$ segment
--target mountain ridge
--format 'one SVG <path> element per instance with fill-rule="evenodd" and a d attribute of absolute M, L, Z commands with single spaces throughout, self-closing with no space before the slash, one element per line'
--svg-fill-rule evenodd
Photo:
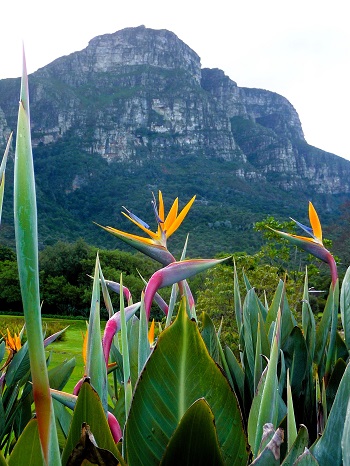
<path fill-rule="evenodd" d="M 101 244 L 105 238 L 102 233 L 95 234 L 88 220 L 127 226 L 119 218 L 119 206 L 142 208 L 142 202 L 136 195 L 149 199 L 152 191 L 162 190 L 169 199 L 180 194 L 190 197 L 197 192 L 198 196 L 194 209 L 204 214 L 204 219 L 189 223 L 190 229 L 208 237 L 216 224 L 228 231 L 219 233 L 215 251 L 229 249 L 230 243 L 242 248 L 244 243 L 237 232 L 244 230 L 253 243 L 252 223 L 267 214 L 295 216 L 307 208 L 301 204 L 309 199 L 323 208 L 326 222 L 332 219 L 341 203 L 350 198 L 350 162 L 309 145 L 305 139 L 297 111 L 285 97 L 271 91 L 240 87 L 221 70 L 201 68 L 200 57 L 173 33 L 166 30 L 154 30 L 140 26 L 93 38 L 85 49 L 57 59 L 29 76 L 33 151 L 39 197 L 38 206 L 43 245 L 56 240 L 85 236 L 91 242 Z M 16 126 L 19 79 L 0 80 L 0 142 L 4 144 L 6 135 Z M 66 221 L 55 235 L 46 224 L 50 212 Z M 6 234 L 2 234 L 2 241 L 11 242 L 11 215 L 5 207 L 4 219 Z M 208 219 L 203 207 L 209 208 L 214 218 Z M 248 234 L 243 225 L 246 218 L 250 218 Z M 206 251 L 203 245 L 196 252 Z"/>

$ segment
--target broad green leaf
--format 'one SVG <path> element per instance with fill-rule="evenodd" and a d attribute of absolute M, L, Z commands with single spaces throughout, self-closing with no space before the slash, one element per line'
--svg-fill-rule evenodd
<path fill-rule="evenodd" d="M 344 336 L 347 347 L 350 348 L 350 266 L 346 272 L 342 283 L 340 297 L 340 308 L 342 324 L 344 332 Z"/>
<path fill-rule="evenodd" d="M 111 300 L 108 289 L 102 270 L 100 263 L 99 264 L 99 274 L 101 286 L 102 293 L 104 300 L 105 305 L 108 312 L 109 318 L 113 316 L 114 312 L 113 306 Z"/>
<path fill-rule="evenodd" d="M 346 415 L 341 444 L 343 461 L 343 466 L 350 466 L 350 399 L 347 406 L 347 408 Z"/>
<path fill-rule="evenodd" d="M 331 284 L 330 294 L 332 293 L 333 299 L 331 325 L 331 329 L 329 338 L 329 342 L 327 350 L 326 359 L 325 374 L 326 380 L 330 375 L 332 366 L 335 364 L 336 358 L 336 350 L 337 352 L 336 344 L 337 334 L 338 318 L 339 296 L 339 280 L 337 280 L 333 288 Z"/>
<path fill-rule="evenodd" d="M 138 351 L 138 375 L 141 372 L 150 353 L 150 346 L 148 338 L 148 322 L 145 310 L 144 302 L 142 298 L 141 299 L 140 317 L 139 328 Z"/>
<path fill-rule="evenodd" d="M 2 341 L 0 344 L 0 363 L 1 363 L 4 357 L 5 353 L 5 341 Z"/>
<path fill-rule="evenodd" d="M 5 177 L 5 170 L 9 151 L 11 144 L 13 132 L 12 134 L 12 131 L 8 139 L 6 147 L 0 167 L 0 225 L 1 223 L 2 210 L 4 193 Z M 0 358 L 0 362 L 1 360 L 3 358 Z"/>
<path fill-rule="evenodd" d="M 105 413 L 107 413 L 107 374 L 105 361 L 103 353 L 101 337 L 100 314 L 100 292 L 99 255 L 97 254 L 96 256 L 92 294 L 89 319 L 87 348 L 86 361 L 86 376 L 89 377 L 92 385 L 97 392 L 101 400 Z"/>
<path fill-rule="evenodd" d="M 335 351 L 335 359 L 337 360 L 341 358 L 345 361 L 346 361 L 349 355 L 349 351 L 343 339 L 339 333 L 340 332 L 336 332 Z"/>
<path fill-rule="evenodd" d="M 12 452 L 8 461 L 8 466 L 45 466 L 45 464 L 39 439 L 38 424 L 37 419 L 32 419 L 27 425 L 17 442 Z M 49 464 L 54 464 L 61 465 L 60 461 L 58 458 L 58 462 Z"/>
<path fill-rule="evenodd" d="M 243 323 L 244 349 L 249 367 L 249 373 L 254 384 L 255 359 L 256 353 L 256 343 L 258 340 L 257 336 L 258 330 L 258 322 L 260 322 L 259 330 L 260 332 L 259 340 L 261 343 L 261 350 L 259 354 L 261 353 L 268 357 L 270 352 L 268 340 L 265 330 L 264 320 L 261 314 L 255 290 L 252 287 L 247 294 L 243 306 Z"/>
<path fill-rule="evenodd" d="M 333 370 L 330 378 L 328 382 L 326 391 L 327 399 L 327 407 L 330 412 L 330 410 L 335 398 L 342 378 L 346 369 L 346 362 L 342 359 L 338 359 Z"/>
<path fill-rule="evenodd" d="M 330 290 L 320 323 L 319 324 L 316 331 L 316 339 L 315 350 L 314 361 L 316 365 L 320 365 L 325 349 L 327 340 L 329 334 L 332 316 L 333 307 L 334 303 L 333 294 L 332 290 Z"/>
<path fill-rule="evenodd" d="M 65 465 L 71 453 L 80 440 L 82 425 L 84 422 L 88 424 L 99 448 L 103 448 L 112 452 L 115 457 L 120 461 L 121 465 L 126 465 L 113 439 L 101 402 L 97 393 L 88 382 L 84 382 L 81 387 L 76 404 L 70 429 L 65 448 L 62 454 L 62 464 Z"/>
<path fill-rule="evenodd" d="M 282 464 L 282 466 L 293 466 L 297 458 L 304 452 L 305 448 L 307 448 L 309 440 L 308 431 L 306 427 L 302 425 L 299 430 L 296 438 L 287 455 Z"/>
<path fill-rule="evenodd" d="M 285 288 L 285 283 L 280 280 L 270 308 L 266 317 L 266 325 L 267 330 L 270 326 L 269 335 L 270 336 L 274 335 L 271 329 L 277 317 L 278 309 L 281 309 L 281 317 L 282 321 L 281 328 L 281 345 L 283 345 L 293 329 L 297 324 L 297 323 L 291 311 L 286 297 Z"/>
<path fill-rule="evenodd" d="M 249 281 L 249 280 L 246 274 L 245 275 L 245 271 L 243 269 L 242 274 L 243 278 L 246 289 L 247 293 L 248 292 L 253 288 Z"/>
<path fill-rule="evenodd" d="M 196 323 L 187 317 L 184 300 L 174 323 L 162 332 L 136 387 L 126 427 L 124 448 L 128 455 L 127 461 L 129 466 L 141 465 L 145 466 L 159 464 L 168 444 L 184 414 L 191 405 L 200 398 L 204 398 L 213 412 L 219 444 L 225 464 L 232 466 L 241 466 L 247 463 L 247 444 L 243 429 L 241 416 L 237 400 L 227 380 L 210 356 L 201 337 Z"/>
<path fill-rule="evenodd" d="M 241 297 L 240 293 L 238 277 L 237 273 L 236 264 L 234 260 L 234 307 L 238 332 L 239 333 L 240 333 L 242 326 L 242 310 Z"/>
<path fill-rule="evenodd" d="M 255 355 L 254 376 L 254 392 L 256 391 L 262 372 L 263 368 L 262 367 L 262 358 L 261 353 L 262 355 L 261 342 L 260 322 L 258 319 L 258 326 L 256 335 L 257 337 L 256 342 Z"/>
<path fill-rule="evenodd" d="M 244 373 L 241 366 L 237 360 L 234 354 L 230 348 L 227 345 L 224 349 L 224 355 L 227 363 L 228 369 L 229 369 L 234 386 L 234 390 L 240 403 L 241 407 L 243 407 L 244 393 Z"/>
<path fill-rule="evenodd" d="M 137 319 L 131 319 L 131 324 L 130 329 L 128 333 L 129 359 L 130 363 L 130 373 L 131 383 L 133 387 L 136 383 L 139 376 L 139 343 L 140 321 Z M 121 362 L 121 368 L 124 366 Z M 120 355 L 120 356 L 122 360 L 122 355 Z"/>
<path fill-rule="evenodd" d="M 293 465 L 294 466 L 323 466 L 321 465 L 327 466 L 323 463 L 319 463 L 306 447 L 304 453 L 297 458 Z"/>
<path fill-rule="evenodd" d="M 172 285 L 171 293 L 169 303 L 168 312 L 165 326 L 167 327 L 170 325 L 173 314 L 176 301 L 178 292 L 178 284 L 173 284 L 175 285 Z"/>
<path fill-rule="evenodd" d="M 126 418 L 128 415 L 129 409 L 130 409 L 132 388 L 130 378 L 130 364 L 129 351 L 128 334 L 126 322 L 124 303 L 124 299 L 122 293 L 120 295 L 120 311 L 121 333 L 121 344 L 123 363 L 123 374 L 125 402 L 125 408 Z M 121 274 L 120 281 L 120 285 L 122 289 L 123 286 L 123 280 Z"/>
<path fill-rule="evenodd" d="M 14 356 L 10 364 L 7 369 L 6 376 L 6 383 L 8 387 L 15 384 L 29 374 L 30 366 L 28 351 L 28 346 L 27 341 L 18 352 Z"/>
<path fill-rule="evenodd" d="M 93 434 L 91 431 L 90 426 L 83 422 L 81 438 L 73 450 L 67 462 L 66 466 L 77 466 L 95 464 L 102 466 L 119 466 L 119 462 L 115 456 L 108 450 L 98 447 Z"/>
<path fill-rule="evenodd" d="M 219 363 L 220 361 L 219 349 L 218 340 L 215 328 L 213 323 L 211 319 L 207 313 L 203 312 L 202 315 L 202 325 L 203 329 L 202 330 L 201 335 L 206 345 L 208 351 L 211 356 L 215 362 Z"/>
<path fill-rule="evenodd" d="M 268 328 L 270 326 L 272 322 L 276 321 L 279 308 L 280 308 L 282 297 L 284 289 L 284 284 L 282 280 L 280 280 L 277 287 L 266 318 L 266 324 Z"/>
<path fill-rule="evenodd" d="M 76 362 L 75 358 L 66 361 L 55 367 L 48 372 L 50 387 L 57 390 L 62 390 L 68 381 L 75 367 Z"/>
<path fill-rule="evenodd" d="M 303 383 L 307 367 L 308 358 L 307 357 L 307 348 L 301 329 L 298 327 L 294 327 L 282 348 L 284 355 L 286 366 L 290 372 L 290 380 L 292 391 L 295 396 L 299 396 L 302 390 Z"/>
<path fill-rule="evenodd" d="M 342 457 L 341 444 L 346 416 L 347 409 L 350 396 L 349 385 L 350 387 L 350 366 L 349 363 L 340 383 L 338 391 L 331 410 L 328 417 L 328 421 L 326 425 L 322 436 L 310 449 L 311 452 L 315 457 L 319 463 L 323 465 L 330 464 L 333 466 L 341 466 L 342 462 Z"/>
<path fill-rule="evenodd" d="M 175 464 L 182 465 L 200 466 L 204 465 L 211 466 L 217 466 L 224 465 L 220 451 L 215 426 L 215 422 L 213 414 L 209 406 L 204 399 L 199 399 L 186 411 L 173 435 L 170 440 L 160 465 L 163 466 L 171 466 Z"/>
<path fill-rule="evenodd" d="M 8 466 L 8 464 L 5 459 L 0 449 L 0 466 Z"/>
<path fill-rule="evenodd" d="M 275 429 L 276 427 L 278 416 L 279 399 L 277 371 L 277 367 L 279 352 L 280 324 L 280 311 L 278 317 L 278 322 L 273 340 L 271 351 L 270 360 L 260 380 L 257 392 L 254 398 L 248 420 L 248 439 L 252 449 L 253 455 L 257 457 L 263 433 L 263 426 L 267 423 L 271 423 Z"/>
<path fill-rule="evenodd" d="M 24 54 L 23 52 L 23 68 L 17 126 L 16 148 L 14 174 L 14 219 L 16 243 L 17 260 L 21 293 L 26 327 L 28 347 L 36 412 L 41 443 L 45 460 L 49 463 L 59 464 L 59 448 L 52 402 L 50 394 L 44 347 L 42 339 L 42 327 L 40 303 L 39 280 L 38 251 L 37 210 L 30 126 L 28 79 Z"/>
<path fill-rule="evenodd" d="M 294 411 L 292 394 L 289 375 L 289 368 L 287 371 L 287 442 L 288 450 L 290 450 L 292 445 L 294 442 L 297 436 L 297 432 Z"/>
<path fill-rule="evenodd" d="M 53 399 L 53 403 L 55 412 L 56 422 L 57 422 L 64 437 L 64 442 L 63 446 L 64 448 L 65 441 L 68 436 L 69 432 L 70 424 L 71 424 L 72 416 L 71 411 L 70 413 L 63 404 L 55 399 Z"/>
<path fill-rule="evenodd" d="M 256 459 L 251 464 L 255 466 L 280 466 L 280 446 L 283 441 L 283 429 L 278 429 L 274 433 L 271 439 Z"/>

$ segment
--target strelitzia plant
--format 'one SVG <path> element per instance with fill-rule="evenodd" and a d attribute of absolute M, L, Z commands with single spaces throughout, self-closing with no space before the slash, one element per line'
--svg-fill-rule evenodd
<path fill-rule="evenodd" d="M 127 233 L 109 226 L 99 226 L 141 252 L 161 263 L 165 266 L 176 260 L 167 248 L 167 240 L 180 226 L 190 209 L 195 200 L 195 196 L 187 203 L 180 213 L 178 213 L 178 198 L 176 198 L 167 216 L 165 218 L 163 197 L 161 191 L 159 191 L 159 202 L 158 209 L 155 199 L 152 201 L 157 223 L 157 231 L 153 232 L 147 223 L 142 220 L 124 207 L 126 211 L 121 213 L 150 237 L 149 238 Z"/>
<path fill-rule="evenodd" d="M 330 252 L 325 247 L 323 243 L 322 230 L 321 224 L 316 210 L 310 200 L 309 205 L 309 219 L 311 227 L 306 226 L 291 218 L 299 227 L 307 233 L 311 237 L 300 236 L 272 229 L 274 231 L 282 237 L 319 259 L 328 264 L 330 269 L 333 287 L 335 286 L 338 277 L 336 263 L 334 258 Z"/>

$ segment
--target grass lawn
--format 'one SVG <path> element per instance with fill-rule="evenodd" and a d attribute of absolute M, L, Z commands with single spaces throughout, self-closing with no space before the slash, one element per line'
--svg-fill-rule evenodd
<path fill-rule="evenodd" d="M 76 361 L 76 365 L 72 374 L 64 389 L 68 393 L 72 393 L 75 385 L 84 374 L 84 366 L 82 354 L 83 335 L 86 331 L 86 322 L 82 320 L 47 319 L 43 319 L 43 321 L 55 321 L 65 327 L 69 326 L 65 332 L 65 336 L 63 340 L 55 342 L 50 345 L 46 348 L 46 352 L 51 354 L 51 362 L 49 368 L 53 368 L 61 363 L 74 357 Z"/>
<path fill-rule="evenodd" d="M 65 337 L 60 341 L 55 342 L 49 345 L 46 349 L 47 356 L 51 352 L 51 363 L 50 361 L 49 369 L 58 365 L 64 361 L 75 357 L 76 365 L 70 379 L 63 390 L 71 394 L 75 385 L 79 379 L 83 376 L 84 368 L 82 353 L 83 335 L 86 331 L 86 321 L 82 320 L 59 319 L 49 318 L 43 318 L 43 322 L 48 324 L 53 323 L 57 324 L 60 328 L 69 326 L 65 332 Z M 19 332 L 25 319 L 13 316 L 0 316 L 0 335 L 5 334 L 7 326 L 12 332 L 14 331 Z M 105 323 L 103 321 L 100 326 L 104 328 Z"/>

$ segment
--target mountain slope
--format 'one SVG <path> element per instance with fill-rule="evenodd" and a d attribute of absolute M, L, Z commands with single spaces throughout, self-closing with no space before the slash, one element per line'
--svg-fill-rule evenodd
<path fill-rule="evenodd" d="M 201 69 L 199 56 L 171 32 L 164 30 L 153 30 L 140 26 L 97 37 L 91 40 L 85 49 L 60 58 L 29 76 L 32 131 L 38 198 L 40 240 L 43 246 L 59 239 L 72 240 L 82 235 L 90 243 L 111 247 L 121 244 L 96 227 L 92 222 L 130 228 L 119 212 L 123 204 L 149 222 L 154 217 L 150 204 L 151 194 L 161 188 L 168 206 L 175 195 L 184 203 L 195 193 L 197 200 L 183 227 L 183 234 L 174 239 L 174 249 L 179 252 L 186 232 L 191 231 L 189 254 L 211 255 L 221 250 L 256 249 L 260 239 L 252 230 L 253 222 L 269 214 L 286 218 L 290 215 L 306 220 L 307 200 L 311 199 L 322 211 L 321 216 L 326 223 L 331 222 L 340 204 L 350 197 L 350 162 L 306 144 L 297 112 L 285 98 L 271 91 L 240 87 L 219 69 Z M 20 79 L 0 80 L 0 143 L 4 146 L 6 136 L 16 125 Z M 7 176 L 7 195 L 1 237 L 8 245 L 13 242 L 10 199 L 11 176 Z"/>

